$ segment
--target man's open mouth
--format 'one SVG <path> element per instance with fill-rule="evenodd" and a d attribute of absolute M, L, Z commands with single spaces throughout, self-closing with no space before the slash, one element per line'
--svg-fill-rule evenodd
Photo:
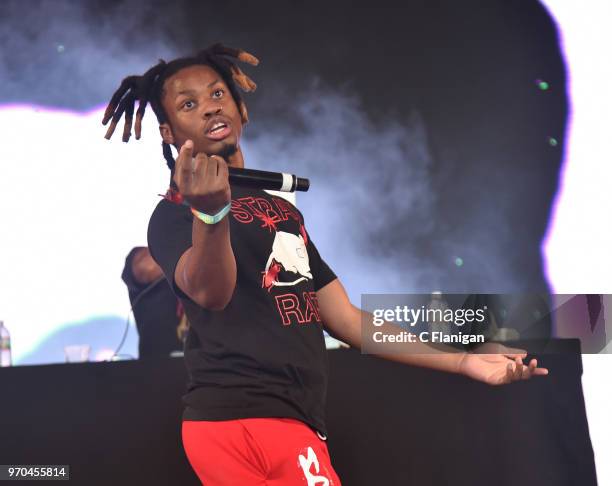
<path fill-rule="evenodd" d="M 210 139 L 216 140 L 220 140 L 228 136 L 231 132 L 230 126 L 224 122 L 218 122 L 214 123 L 206 132 L 206 136 Z"/>

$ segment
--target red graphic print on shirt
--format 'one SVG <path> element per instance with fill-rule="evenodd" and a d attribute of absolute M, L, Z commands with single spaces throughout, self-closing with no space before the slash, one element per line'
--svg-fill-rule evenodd
<path fill-rule="evenodd" d="M 274 238 L 271 250 L 264 269 L 261 273 L 262 282 L 261 286 L 269 292 L 276 287 L 293 287 L 301 282 L 314 279 L 310 267 L 307 249 L 308 237 L 300 214 L 286 201 L 281 198 L 273 197 L 271 201 L 261 197 L 254 197 L 250 196 L 232 200 L 232 215 L 236 221 L 245 224 L 260 222 L 260 227 L 274 233 Z M 311 292 L 300 295 L 293 293 L 288 293 L 276 296 L 277 307 L 284 325 L 288 325 L 293 322 L 301 324 L 320 321 L 315 292 Z M 299 224 L 299 234 L 278 230 L 278 224 L 291 218 Z"/>

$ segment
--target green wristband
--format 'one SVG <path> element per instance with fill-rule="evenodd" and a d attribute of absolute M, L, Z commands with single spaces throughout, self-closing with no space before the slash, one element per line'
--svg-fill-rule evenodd
<path fill-rule="evenodd" d="M 212 225 L 217 223 L 223 219 L 229 212 L 231 208 L 231 200 L 226 206 L 222 208 L 219 212 L 214 215 L 209 215 L 200 211 L 196 210 L 195 208 L 191 207 L 191 211 L 193 215 L 206 224 Z"/>

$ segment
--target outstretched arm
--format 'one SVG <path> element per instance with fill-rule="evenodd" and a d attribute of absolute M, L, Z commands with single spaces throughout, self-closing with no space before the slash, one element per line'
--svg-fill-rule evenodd
<path fill-rule="evenodd" d="M 512 350 L 499 345 L 489 344 L 484 345 L 490 354 L 477 354 L 458 352 L 453 348 L 445 346 L 432 347 L 418 340 L 407 343 L 385 343 L 389 352 L 378 354 L 383 358 L 403 363 L 454 373 L 460 373 L 479 381 L 494 385 L 503 384 L 537 375 L 547 375 L 548 369 L 538 368 L 536 359 L 532 359 L 528 366 L 524 365 L 522 360 L 526 357 L 526 353 L 520 350 Z M 325 327 L 334 335 L 354 347 L 362 349 L 362 317 L 372 323 L 372 316 L 351 304 L 344 288 L 337 278 L 318 291 L 317 296 L 321 317 Z M 383 331 L 393 326 L 389 324 L 384 324 L 379 328 Z"/>

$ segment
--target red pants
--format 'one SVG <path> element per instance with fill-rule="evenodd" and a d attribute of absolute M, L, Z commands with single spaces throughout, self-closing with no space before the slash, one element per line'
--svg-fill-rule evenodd
<path fill-rule="evenodd" d="M 191 465 L 204 486 L 341 486 L 340 480 L 332 467 L 326 443 L 304 423 L 291 419 L 267 418 L 252 418 L 239 420 L 219 421 L 184 421 L 182 427 L 183 445 Z"/>

